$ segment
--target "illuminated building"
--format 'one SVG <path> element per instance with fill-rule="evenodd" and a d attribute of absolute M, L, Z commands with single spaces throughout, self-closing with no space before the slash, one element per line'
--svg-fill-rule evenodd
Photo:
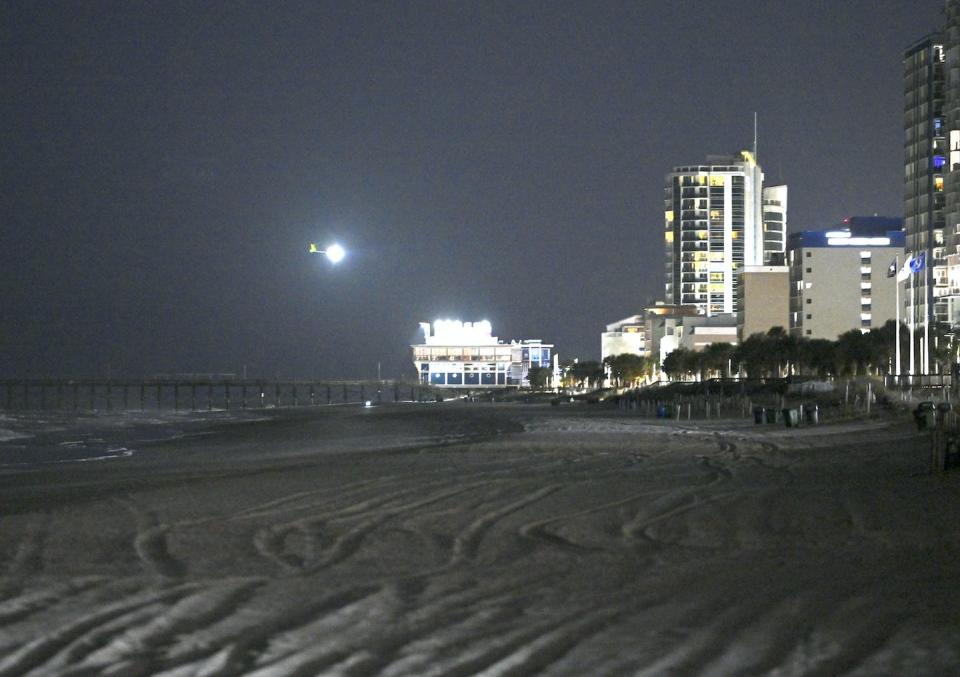
<path fill-rule="evenodd" d="M 704 165 L 676 166 L 667 176 L 665 195 L 666 303 L 670 305 L 692 305 L 703 315 L 731 314 L 737 312 L 737 274 L 744 265 L 764 265 L 773 255 L 785 252 L 787 186 L 763 188 L 763 174 L 752 153 L 743 151 L 736 157 L 708 157 Z"/>
<path fill-rule="evenodd" d="M 412 345 L 413 361 L 422 383 L 440 387 L 467 388 L 529 386 L 528 374 L 532 367 L 548 367 L 555 376 L 557 371 L 557 357 L 553 345 L 537 340 L 528 340 L 505 342 L 492 335 L 491 323 L 484 321 L 471 323 L 454 320 L 439 320 L 432 323 L 419 323 L 425 339 L 423 343 Z"/>
<path fill-rule="evenodd" d="M 942 192 L 944 196 L 944 246 L 947 272 L 945 280 L 939 266 L 933 270 L 937 318 L 947 322 L 955 328 L 960 326 L 960 0 L 948 0 L 945 7 L 946 23 L 943 33 L 943 111 L 941 132 L 947 135 L 946 159 L 942 182 L 933 184 L 935 192 Z"/>
<path fill-rule="evenodd" d="M 790 332 L 797 336 L 835 340 L 840 334 L 855 329 L 866 332 L 896 318 L 896 277 L 888 277 L 888 269 L 897 256 L 903 266 L 905 237 L 898 220 L 878 216 L 847 220 L 852 224 L 825 231 L 808 231 L 791 234 L 788 239 L 788 260 L 790 271 L 790 303 L 789 312 Z"/>
<path fill-rule="evenodd" d="M 904 228 L 906 235 L 905 245 L 908 254 L 924 253 L 929 264 L 923 275 L 916 276 L 917 289 L 914 299 L 914 311 L 920 325 L 929 317 L 930 321 L 948 321 L 947 251 L 945 247 L 945 206 L 944 177 L 947 160 L 947 126 L 944 116 L 944 47 L 940 34 L 930 34 L 910 47 L 904 53 Z M 960 150 L 960 131 L 950 132 L 950 145 Z M 928 303 L 932 311 L 928 315 Z"/>
<path fill-rule="evenodd" d="M 601 359 L 622 354 L 631 354 L 643 357 L 647 355 L 646 339 L 647 335 L 645 318 L 642 313 L 625 318 L 613 323 L 606 325 L 606 331 L 601 334 Z"/>

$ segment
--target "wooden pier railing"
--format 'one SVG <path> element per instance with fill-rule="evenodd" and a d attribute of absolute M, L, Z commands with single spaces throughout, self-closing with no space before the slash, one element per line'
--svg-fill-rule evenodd
<path fill-rule="evenodd" d="M 113 411 L 128 410 L 221 410 L 312 406 L 370 402 L 374 403 L 433 400 L 436 396 L 435 389 L 423 384 L 397 381 L 337 381 L 188 378 L 171 377 L 142 379 L 22 379 L 0 380 L 0 407 L 5 410 Z"/>

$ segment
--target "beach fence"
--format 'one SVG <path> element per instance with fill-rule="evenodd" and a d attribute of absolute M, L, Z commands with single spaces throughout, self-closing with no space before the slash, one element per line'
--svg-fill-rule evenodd
<path fill-rule="evenodd" d="M 622 393 L 617 398 L 618 407 L 645 416 L 678 420 L 704 420 L 726 418 L 753 418 L 756 423 L 783 423 L 789 426 L 819 423 L 824 418 L 839 418 L 877 414 L 889 406 L 889 393 L 884 390 L 882 381 L 866 377 L 826 381 L 797 378 L 785 379 L 715 379 L 697 382 L 676 382 L 654 387 L 648 387 Z"/>
<path fill-rule="evenodd" d="M 26 379 L 0 380 L 0 407 L 7 411 L 42 410 L 71 411 L 181 410 L 186 411 L 211 410 L 238 410 L 330 405 L 369 402 L 432 401 L 435 397 L 434 389 L 426 385 L 392 380 L 370 381 L 253 380 L 228 378 L 165 377 L 144 379 Z"/>

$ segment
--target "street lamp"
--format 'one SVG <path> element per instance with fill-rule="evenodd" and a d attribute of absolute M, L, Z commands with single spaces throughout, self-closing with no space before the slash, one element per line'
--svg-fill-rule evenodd
<path fill-rule="evenodd" d="M 309 252 L 313 254 L 318 254 L 325 255 L 326 257 L 331 263 L 336 264 L 343 260 L 346 253 L 344 249 L 341 245 L 335 243 L 330 245 L 325 249 L 321 250 L 315 243 L 310 243 Z"/>

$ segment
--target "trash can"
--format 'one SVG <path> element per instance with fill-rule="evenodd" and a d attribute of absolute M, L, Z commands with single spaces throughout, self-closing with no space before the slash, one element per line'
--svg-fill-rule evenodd
<path fill-rule="evenodd" d="M 765 419 L 768 424 L 777 422 L 777 410 L 774 408 L 765 408 Z"/>
<path fill-rule="evenodd" d="M 755 424 L 763 424 L 765 416 L 765 411 L 764 407 L 754 407 L 753 411 Z"/>
<path fill-rule="evenodd" d="M 797 427 L 799 423 L 799 411 L 795 409 L 786 408 L 782 410 L 783 419 L 786 427 Z"/>
<path fill-rule="evenodd" d="M 918 404 L 913 413 L 918 430 L 922 431 L 927 429 L 931 429 L 935 427 L 936 419 L 936 412 L 934 403 L 931 401 L 925 401 Z"/>
<path fill-rule="evenodd" d="M 810 404 L 804 407 L 805 422 L 815 425 L 818 424 L 818 405 L 814 404 Z"/>
<path fill-rule="evenodd" d="M 666 405 L 661 404 L 657 406 L 656 413 L 656 418 L 665 418 L 667 415 L 667 409 Z"/>

